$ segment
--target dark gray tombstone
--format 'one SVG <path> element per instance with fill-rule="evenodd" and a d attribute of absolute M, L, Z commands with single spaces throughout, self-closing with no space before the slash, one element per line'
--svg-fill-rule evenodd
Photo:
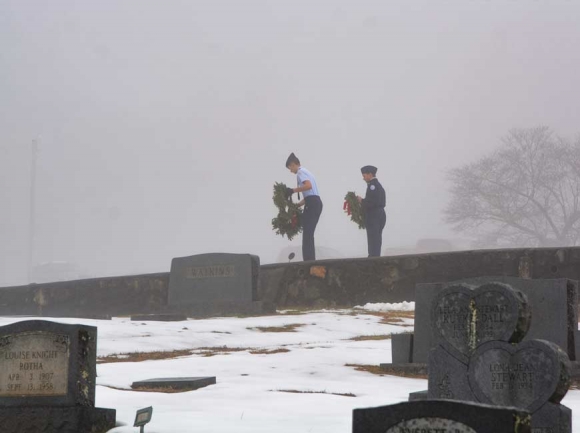
<path fill-rule="evenodd" d="M 168 293 L 168 313 L 184 313 L 191 317 L 205 317 L 219 315 L 255 315 L 275 313 L 275 306 L 256 300 L 259 275 L 260 261 L 258 256 L 245 254 L 210 253 L 172 259 Z"/>
<path fill-rule="evenodd" d="M 481 344 L 487 341 L 521 341 L 530 326 L 531 314 L 526 296 L 522 293 L 503 283 L 492 282 L 484 284 L 476 288 L 466 284 L 453 285 L 441 290 L 432 302 L 430 318 L 430 325 L 432 332 L 432 344 L 441 346 L 456 358 L 466 364 L 472 351 Z"/>
<path fill-rule="evenodd" d="M 0 327 L 0 422 L 2 433 L 30 431 L 46 433 L 104 433 L 115 426 L 116 411 L 112 409 L 95 408 L 96 348 L 97 328 L 83 325 L 70 325 L 38 320 L 20 322 Z"/>
<path fill-rule="evenodd" d="M 420 391 L 409 393 L 409 397 L 408 400 L 411 401 L 419 401 L 428 400 L 428 392 L 429 391 L 425 390 L 424 391 Z"/>
<path fill-rule="evenodd" d="M 466 401 L 477 401 L 469 385 L 467 373 L 468 373 L 468 365 L 460 361 L 448 352 L 442 346 L 438 346 L 431 350 L 429 361 L 428 370 L 428 388 L 427 395 L 429 399 L 448 399 Z"/>
<path fill-rule="evenodd" d="M 142 389 L 144 388 L 149 390 L 162 389 L 169 389 L 186 391 L 199 389 L 211 385 L 216 384 L 216 377 L 183 377 L 179 378 L 157 378 L 134 382 L 132 383 L 131 388 L 136 389 Z"/>
<path fill-rule="evenodd" d="M 566 279 L 524 279 L 501 276 L 497 277 L 481 277 L 446 283 L 417 284 L 416 289 L 415 319 L 413 353 L 412 363 L 426 363 L 430 349 L 437 344 L 433 341 L 431 322 L 429 318 L 431 314 L 432 303 L 442 289 L 459 284 L 468 284 L 476 287 L 491 282 L 499 282 L 508 284 L 526 295 L 533 318 L 525 339 L 541 339 L 554 342 L 568 354 L 570 360 L 576 360 L 576 335 L 578 331 L 578 317 L 577 313 L 578 297 L 578 282 Z"/>
<path fill-rule="evenodd" d="M 501 341 L 493 341 L 482 344 L 472 355 L 470 359 L 468 373 L 470 388 L 478 401 L 499 406 L 512 406 L 524 409 L 531 413 L 532 431 L 547 431 L 557 433 L 571 433 L 571 410 L 558 404 L 567 393 L 570 383 L 569 361 L 566 354 L 554 343 L 542 340 L 529 340 L 516 344 L 511 344 Z"/>
<path fill-rule="evenodd" d="M 531 433 L 529 413 L 523 410 L 514 408 L 501 408 L 487 405 L 439 400 L 421 400 L 404 403 L 371 408 L 353 410 L 353 433 L 481 433 Z"/>
<path fill-rule="evenodd" d="M 257 289 L 260 261 L 258 256 L 247 254 L 210 253 L 172 259 L 171 267 L 168 300 L 169 305 L 178 305 L 184 303 L 191 303 L 221 301 L 231 301 L 250 302 L 254 300 Z"/>
<path fill-rule="evenodd" d="M 531 413 L 532 431 L 547 431 L 557 433 L 570 433 L 571 418 L 569 409 L 558 404 L 566 393 L 570 384 L 570 362 L 566 353 L 555 343 L 543 340 L 522 340 L 531 320 L 526 297 L 521 293 L 502 283 L 486 283 L 473 290 L 469 285 L 454 285 L 440 291 L 433 301 L 430 318 L 434 341 L 438 345 L 431 350 L 428 364 L 429 374 L 428 398 L 439 398 L 478 402 L 504 407 L 518 407 Z"/>
<path fill-rule="evenodd" d="M 391 342 L 392 354 L 392 364 L 404 364 L 411 363 L 413 347 L 413 334 L 407 333 L 401 333 L 399 334 L 392 334 Z"/>

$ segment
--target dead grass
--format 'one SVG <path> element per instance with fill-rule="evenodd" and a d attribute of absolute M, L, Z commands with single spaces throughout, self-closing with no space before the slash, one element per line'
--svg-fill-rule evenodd
<path fill-rule="evenodd" d="M 240 352 L 247 351 L 252 354 L 272 354 L 289 352 L 291 350 L 285 348 L 269 349 L 262 349 L 247 347 L 232 347 L 223 346 L 219 347 L 201 347 L 193 349 L 166 351 L 140 352 L 135 352 L 115 354 L 97 358 L 97 364 L 128 362 L 138 362 L 156 360 L 162 360 L 173 359 L 186 356 L 197 355 L 205 357 L 209 357 L 219 355 L 227 355 L 233 352 Z"/>
<path fill-rule="evenodd" d="M 403 319 L 413 319 L 415 314 L 414 311 L 398 311 L 376 312 L 370 311 L 358 310 L 352 315 L 371 315 L 382 318 L 379 323 L 384 324 L 406 327 L 412 327 L 413 325 L 403 323 Z"/>
<path fill-rule="evenodd" d="M 219 347 L 201 347 L 191 350 L 191 354 L 196 354 L 200 355 L 204 357 L 209 357 L 219 355 L 225 355 L 234 352 L 240 352 L 249 350 L 252 348 L 237 348 L 239 347 L 234 348 L 225 346 Z"/>
<path fill-rule="evenodd" d="M 285 325 L 276 327 L 275 326 L 271 327 L 249 327 L 246 329 L 252 330 L 256 330 L 262 332 L 296 332 L 296 329 L 300 327 L 305 326 L 305 324 L 289 324 Z"/>
<path fill-rule="evenodd" d="M 381 376 L 385 376 L 386 372 L 383 370 L 377 365 L 372 365 L 352 364 L 345 364 L 345 366 L 354 368 L 357 371 L 363 371 L 377 375 Z"/>
<path fill-rule="evenodd" d="M 353 341 L 360 341 L 381 340 L 387 340 L 391 339 L 391 334 L 385 334 L 383 335 L 362 335 L 353 337 L 348 339 L 348 340 Z"/>
<path fill-rule="evenodd" d="M 97 358 L 97 363 L 100 364 L 122 362 L 139 362 L 151 360 L 159 360 L 172 359 L 185 356 L 188 356 L 192 354 L 192 350 L 174 350 L 172 351 L 164 351 L 142 352 L 134 352 L 115 354 Z"/>
<path fill-rule="evenodd" d="M 427 375 L 423 374 L 417 374 L 409 372 L 402 371 L 397 369 L 383 368 L 377 365 L 348 364 L 345 364 L 345 366 L 353 368 L 357 371 L 364 371 L 373 374 L 381 376 L 389 375 L 402 377 L 415 378 L 427 379 Z"/>
<path fill-rule="evenodd" d="M 290 393 L 311 394 L 324 394 L 341 396 L 348 397 L 356 397 L 356 395 L 352 393 L 332 393 L 325 391 L 312 391 L 290 390 L 286 390 L 282 389 L 280 390 L 271 390 L 271 392 L 283 392 Z"/>
<path fill-rule="evenodd" d="M 283 348 L 279 348 L 277 349 L 262 349 L 250 350 L 249 353 L 252 354 L 263 354 L 270 355 L 268 354 L 286 353 L 291 351 L 288 349 Z"/>
<path fill-rule="evenodd" d="M 177 389 L 172 387 L 154 387 L 156 388 L 141 387 L 130 389 L 121 388 L 108 385 L 102 385 L 108 388 L 117 390 L 121 391 L 140 392 L 147 392 L 170 393 L 174 393 L 187 392 L 193 389 L 181 388 Z"/>

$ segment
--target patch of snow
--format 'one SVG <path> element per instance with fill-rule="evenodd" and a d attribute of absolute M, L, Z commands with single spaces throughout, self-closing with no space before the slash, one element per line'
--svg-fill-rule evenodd
<path fill-rule="evenodd" d="M 355 306 L 354 309 L 360 309 L 368 311 L 378 312 L 397 311 L 415 311 L 415 302 L 408 302 L 404 301 L 400 303 L 368 303 L 362 306 Z"/>

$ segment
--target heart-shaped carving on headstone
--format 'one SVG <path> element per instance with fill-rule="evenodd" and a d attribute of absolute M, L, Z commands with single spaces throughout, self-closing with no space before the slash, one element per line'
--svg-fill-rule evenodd
<path fill-rule="evenodd" d="M 527 299 L 523 293 L 506 284 L 495 282 L 475 287 L 463 284 L 451 286 L 441 291 L 433 301 L 431 313 L 431 322 L 433 331 L 434 343 L 442 345 L 447 351 L 465 364 L 469 363 L 469 356 L 479 345 L 489 341 L 520 342 L 524 337 L 531 322 L 531 313 Z"/>
<path fill-rule="evenodd" d="M 559 403 L 566 393 L 570 384 L 570 364 L 567 356 L 556 344 L 543 340 L 532 340 L 516 344 L 512 344 L 499 341 L 494 341 L 483 344 L 472 354 L 468 369 L 469 384 L 475 396 L 480 402 L 501 406 L 512 406 L 526 409 L 533 413 L 548 401 Z"/>

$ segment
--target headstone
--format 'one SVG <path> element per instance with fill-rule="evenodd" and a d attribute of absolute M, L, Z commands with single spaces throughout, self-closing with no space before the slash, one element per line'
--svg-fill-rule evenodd
<path fill-rule="evenodd" d="M 180 378 L 157 378 L 134 382 L 132 383 L 131 388 L 136 389 L 140 389 L 144 388 L 149 390 L 160 389 L 166 389 L 181 390 L 185 391 L 190 390 L 194 390 L 211 385 L 216 384 L 216 377 L 184 377 Z"/>
<path fill-rule="evenodd" d="M 168 305 L 178 305 L 220 301 L 251 302 L 256 298 L 260 262 L 258 256 L 242 254 L 210 253 L 172 259 L 169 284 Z"/>
<path fill-rule="evenodd" d="M 502 408 L 481 404 L 456 402 L 441 400 L 422 400 L 372 408 L 358 409 L 353 410 L 353 433 L 531 433 L 529 413 L 523 410 L 514 408 Z"/>
<path fill-rule="evenodd" d="M 530 310 L 533 317 L 525 339 L 541 339 L 554 342 L 568 354 L 570 360 L 576 360 L 576 338 L 578 331 L 578 317 L 577 313 L 578 297 L 578 282 L 566 279 L 523 279 L 512 277 L 498 276 L 500 277 L 482 277 L 444 283 L 417 284 L 416 289 L 415 319 L 412 363 L 426 363 L 430 349 L 435 347 L 437 343 L 433 341 L 431 321 L 421 319 L 430 317 L 433 301 L 444 288 L 460 284 L 467 284 L 477 287 L 483 284 L 494 282 L 506 283 L 527 296 Z"/>
<path fill-rule="evenodd" d="M 409 392 L 409 396 L 408 400 L 411 401 L 428 400 L 428 393 L 427 389 L 422 391 L 418 391 L 410 393 Z"/>
<path fill-rule="evenodd" d="M 392 364 L 404 364 L 411 363 L 413 347 L 413 334 L 409 333 L 400 333 L 398 334 L 392 334 L 391 340 L 392 356 Z"/>
<path fill-rule="evenodd" d="M 196 318 L 237 315 L 251 316 L 269 314 L 276 314 L 275 306 L 272 302 L 256 301 L 259 277 L 260 261 L 258 256 L 247 254 L 210 253 L 172 259 L 168 293 L 168 304 L 164 313 L 174 314 L 179 313 Z"/>
<path fill-rule="evenodd" d="M 428 367 L 429 371 L 428 378 L 428 398 L 433 399 L 439 398 L 466 401 L 477 401 L 468 383 L 468 365 L 462 362 L 449 353 L 441 345 L 431 350 Z"/>
<path fill-rule="evenodd" d="M 505 284 L 494 282 L 485 284 L 475 288 L 466 284 L 459 284 L 451 286 L 439 292 L 432 304 L 430 318 L 433 345 L 440 345 L 447 351 L 462 362 L 467 363 L 470 353 L 479 345 L 487 341 L 520 341 L 529 329 L 531 313 L 525 295 Z"/>
<path fill-rule="evenodd" d="M 17 433 L 27 431 L 47 433 L 104 433 L 115 426 L 115 410 L 95 408 L 96 350 L 97 336 L 97 328 L 83 325 L 70 325 L 38 320 L 20 322 L 0 327 L 0 422 L 2 433 Z"/>
<path fill-rule="evenodd" d="M 570 379 L 567 355 L 555 344 L 542 340 L 530 340 L 517 344 L 511 344 L 501 341 L 492 341 L 479 346 L 472 356 L 469 365 L 469 383 L 477 399 L 481 402 L 503 406 L 513 406 L 523 408 L 533 413 L 543 406 L 546 402 L 559 403 L 567 392 L 570 384 Z"/>
<path fill-rule="evenodd" d="M 434 340 L 438 345 L 431 350 L 429 359 L 428 398 L 433 399 L 443 398 L 464 401 L 473 401 L 505 407 L 517 407 L 530 412 L 533 432 L 570 433 L 571 418 L 569 409 L 558 404 L 566 393 L 570 384 L 570 364 L 567 354 L 555 343 L 543 340 L 527 340 L 522 342 L 529 324 L 534 318 L 530 316 L 525 296 L 507 285 L 499 283 L 487 283 L 474 289 L 467 285 L 455 285 L 440 291 L 433 301 L 431 319 Z"/>

